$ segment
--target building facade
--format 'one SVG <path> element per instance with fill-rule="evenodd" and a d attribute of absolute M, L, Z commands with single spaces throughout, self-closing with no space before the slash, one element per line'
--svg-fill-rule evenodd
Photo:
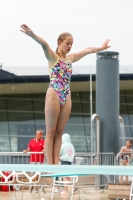
<path fill-rule="evenodd" d="M 0 151 L 5 152 L 16 151 L 21 151 L 26 148 L 29 140 L 34 137 L 37 129 L 44 129 L 44 138 L 45 136 L 45 120 L 44 113 L 45 97 L 46 91 L 48 87 L 49 81 L 49 75 L 41 76 L 17 76 L 1 69 L 0 72 Z M 64 131 L 70 134 L 77 153 L 78 152 L 92 152 L 91 144 L 93 140 L 93 152 L 96 152 L 96 125 L 94 121 L 92 126 L 91 123 L 91 107 L 92 109 L 92 113 L 96 113 L 96 75 L 92 75 L 92 105 L 90 99 L 90 75 L 86 74 L 80 75 L 73 75 L 71 83 L 72 101 L 72 109 L 70 117 Z M 119 92 L 120 96 L 120 116 L 123 118 L 124 124 L 120 125 L 119 146 L 123 145 L 126 139 L 128 138 L 132 139 L 133 135 L 133 74 L 120 74 L 120 88 Z M 93 139 L 91 138 L 93 134 Z"/>

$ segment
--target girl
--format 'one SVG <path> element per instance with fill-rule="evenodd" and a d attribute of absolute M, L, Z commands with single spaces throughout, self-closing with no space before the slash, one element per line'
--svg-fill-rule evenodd
<path fill-rule="evenodd" d="M 23 24 L 21 27 L 21 31 L 32 38 L 42 46 L 45 56 L 48 61 L 48 64 L 50 76 L 50 83 L 46 93 L 45 110 L 46 133 L 45 144 L 45 152 L 48 164 L 58 164 L 58 161 L 60 152 L 62 133 L 67 122 L 71 111 L 71 100 L 70 83 L 72 71 L 72 63 L 76 62 L 85 56 L 91 53 L 95 53 L 109 48 L 109 40 L 106 40 L 101 47 L 88 47 L 81 51 L 76 53 L 69 54 L 73 44 L 73 38 L 71 34 L 66 32 L 61 34 L 58 38 L 57 43 L 57 47 L 56 52 L 53 51 L 45 40 L 35 34 L 27 25 Z"/>
<path fill-rule="evenodd" d="M 132 147 L 132 141 L 131 140 L 127 140 L 126 142 L 126 146 L 123 146 L 120 151 L 120 152 L 119 156 L 120 154 L 120 165 L 125 166 L 129 166 L 129 162 L 132 156 L 131 151 L 132 153 L 131 145 Z M 120 176 L 120 183 L 123 183 L 123 176 Z M 126 176 L 126 183 L 128 183 L 128 176 Z"/>

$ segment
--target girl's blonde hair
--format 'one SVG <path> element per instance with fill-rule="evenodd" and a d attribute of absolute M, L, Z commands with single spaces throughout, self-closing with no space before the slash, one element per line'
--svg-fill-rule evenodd
<path fill-rule="evenodd" d="M 72 35 L 71 34 L 67 32 L 64 32 L 60 34 L 57 40 L 57 45 L 59 42 L 59 41 L 63 42 L 67 36 L 71 36 L 72 38 Z M 55 52 L 56 54 L 60 54 L 58 52 L 58 45 Z"/>

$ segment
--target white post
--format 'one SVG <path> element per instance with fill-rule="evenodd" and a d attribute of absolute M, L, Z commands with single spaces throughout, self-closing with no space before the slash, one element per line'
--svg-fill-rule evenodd
<path fill-rule="evenodd" d="M 90 115 L 91 117 L 93 112 L 92 107 L 92 80 L 91 67 L 91 63 L 90 65 Z M 93 139 L 92 126 L 92 120 L 90 120 L 91 126 L 91 153 L 93 153 Z"/>

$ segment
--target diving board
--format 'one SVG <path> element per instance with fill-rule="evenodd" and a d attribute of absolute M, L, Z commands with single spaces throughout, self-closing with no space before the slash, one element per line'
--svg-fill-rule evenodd
<path fill-rule="evenodd" d="M 77 176 L 83 175 L 81 176 L 90 175 L 122 175 L 133 176 L 133 166 L 120 166 L 102 165 L 50 165 L 46 164 L 42 165 L 31 164 L 33 165 L 27 164 L 0 164 L 0 170 L 3 171 L 13 171 L 18 172 L 22 171 L 31 172 L 38 172 L 57 173 L 62 173 L 72 175 L 79 175 Z"/>

